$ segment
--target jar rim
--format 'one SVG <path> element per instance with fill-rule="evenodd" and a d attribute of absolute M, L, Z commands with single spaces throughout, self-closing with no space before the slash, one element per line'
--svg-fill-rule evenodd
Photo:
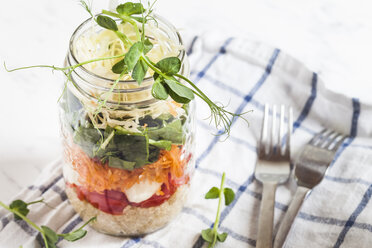
<path fill-rule="evenodd" d="M 76 28 L 71 37 L 69 43 L 69 53 L 71 57 L 76 64 L 80 63 L 76 57 L 74 51 L 74 42 L 77 37 L 78 32 L 86 25 L 93 20 L 91 19 L 93 18 L 88 18 Z M 176 29 L 173 24 L 172 24 L 164 18 L 156 14 L 152 14 L 152 15 L 155 19 L 161 23 L 165 24 L 175 35 L 176 33 L 177 41 L 180 45 L 183 45 L 183 41 L 180 34 L 179 33 Z M 112 79 L 102 76 L 101 76 L 87 69 L 83 66 L 78 67 L 81 69 L 86 73 L 101 80 L 106 81 L 108 84 L 113 83 L 117 80 L 113 79 Z M 177 57 L 183 62 L 183 61 L 185 57 L 186 53 L 185 49 L 181 49 Z M 130 84 L 137 83 L 137 81 L 135 80 L 119 80 L 118 83 L 123 84 Z M 143 82 L 148 82 L 153 80 L 152 76 L 151 76 L 143 78 Z M 98 23 L 94 25 L 98 26 Z"/>

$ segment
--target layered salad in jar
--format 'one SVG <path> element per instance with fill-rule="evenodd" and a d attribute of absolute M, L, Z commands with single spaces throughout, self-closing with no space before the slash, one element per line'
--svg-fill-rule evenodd
<path fill-rule="evenodd" d="M 64 146 L 64 161 L 63 173 L 66 184 L 66 192 L 71 204 L 85 221 L 95 216 L 97 220 L 91 224 L 98 231 L 114 235 L 139 235 L 154 231 L 164 226 L 180 212 L 186 200 L 186 195 L 194 165 L 193 154 L 193 107 L 192 102 L 180 103 L 169 97 L 163 100 L 154 99 L 152 89 L 154 82 L 152 69 L 147 70 L 140 85 L 129 73 L 118 73 L 114 68 L 119 66 L 123 58 L 119 57 L 90 63 L 76 69 L 69 79 L 72 83 L 66 86 L 65 93 L 60 101 L 62 130 Z M 66 59 L 67 66 L 94 59 L 128 53 L 129 48 L 114 31 L 102 28 L 93 21 L 89 20 L 80 26 L 71 39 L 70 51 Z M 187 59 L 178 33 L 165 21 L 158 17 L 153 17 L 155 21 L 146 23 L 145 35 L 152 45 L 146 56 L 155 63 L 167 57 L 178 57 L 183 64 L 179 72 L 188 77 L 188 68 Z M 125 34 L 129 40 L 136 41 L 136 30 L 130 22 L 116 21 L 119 32 Z"/>

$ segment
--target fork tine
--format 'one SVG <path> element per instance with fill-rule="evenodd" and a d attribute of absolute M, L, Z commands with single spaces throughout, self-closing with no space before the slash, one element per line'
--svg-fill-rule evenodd
<path fill-rule="evenodd" d="M 321 143 L 317 144 L 322 148 L 326 148 L 327 147 L 334 142 L 335 138 L 339 135 L 338 134 L 336 131 L 332 131 L 328 133 L 326 134 L 328 135 L 325 135 Z"/>
<path fill-rule="evenodd" d="M 282 139 L 284 136 L 284 129 L 285 123 L 284 119 L 285 115 L 285 106 L 283 105 L 281 105 L 280 114 L 279 135 L 278 133 L 278 136 L 278 153 L 283 156 L 285 147 L 283 147 L 282 140 Z"/>
<path fill-rule="evenodd" d="M 293 109 L 292 107 L 288 107 L 288 130 L 286 142 L 285 152 L 285 156 L 289 158 L 290 157 L 290 153 L 291 139 L 293 127 Z"/>
<path fill-rule="evenodd" d="M 276 149 L 278 149 L 278 142 L 276 133 L 277 131 L 277 123 L 276 125 L 277 119 L 277 106 L 274 104 L 272 107 L 272 117 L 271 134 L 271 140 L 269 148 L 269 154 L 274 154 L 276 153 Z"/>
<path fill-rule="evenodd" d="M 339 135 L 335 138 L 336 141 L 339 137 L 340 138 L 334 145 L 332 148 L 333 142 L 328 146 L 330 147 L 327 147 L 329 150 L 336 151 L 341 145 L 347 137 L 347 136 L 341 134 Z"/>
<path fill-rule="evenodd" d="M 327 130 L 328 129 L 323 129 L 323 130 L 315 135 L 309 142 L 309 144 L 314 145 L 316 145 L 319 141 L 323 135 Z"/>
<path fill-rule="evenodd" d="M 269 106 L 266 102 L 264 110 L 264 114 L 262 123 L 261 132 L 261 136 L 259 144 L 259 152 L 260 156 L 261 156 L 267 153 L 268 135 L 268 128 L 269 110 Z"/>

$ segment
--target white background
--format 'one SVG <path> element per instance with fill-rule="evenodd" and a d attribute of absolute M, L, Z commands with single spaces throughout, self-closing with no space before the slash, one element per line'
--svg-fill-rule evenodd
<path fill-rule="evenodd" d="M 359 97 L 366 102 L 371 102 L 372 85 L 370 76 L 372 52 L 372 28 L 371 1 L 353 0 L 314 0 L 310 1 L 286 0 L 267 1 L 259 0 L 232 0 L 228 1 L 216 0 L 158 0 L 156 12 L 168 19 L 183 32 L 190 34 L 200 34 L 209 30 L 223 30 L 224 35 L 244 36 L 262 41 L 279 48 L 304 62 L 324 79 L 328 88 L 355 97 Z M 46 164 L 60 156 L 61 152 L 60 145 L 57 106 L 56 102 L 61 91 L 62 76 L 56 72 L 52 74 L 50 70 L 37 69 L 8 73 L 0 66 L 0 200 L 7 201 L 22 188 L 32 183 Z M 10 68 L 28 65 L 41 64 L 61 65 L 66 54 L 70 36 L 76 27 L 88 16 L 75 0 L 2 0 L 0 10 L 0 62 L 5 61 Z M 97 10 L 108 5 L 107 0 L 97 0 L 93 3 Z"/>

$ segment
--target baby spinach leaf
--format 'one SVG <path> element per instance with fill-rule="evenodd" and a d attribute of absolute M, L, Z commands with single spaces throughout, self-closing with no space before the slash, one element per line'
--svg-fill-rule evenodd
<path fill-rule="evenodd" d="M 164 121 L 163 125 L 165 125 L 161 128 L 149 128 L 148 131 L 148 135 L 150 139 L 157 140 L 168 140 L 176 144 L 182 144 L 184 139 L 183 135 L 182 128 L 181 120 L 177 119 L 172 122 L 168 123 Z"/>
<path fill-rule="evenodd" d="M 211 188 L 207 193 L 206 192 L 205 199 L 214 199 L 219 198 L 220 190 L 216 187 Z"/>
<path fill-rule="evenodd" d="M 152 88 L 151 92 L 153 97 L 160 100 L 166 100 L 168 98 L 168 94 L 167 90 L 164 86 L 160 81 L 156 80 L 153 85 Z"/>
<path fill-rule="evenodd" d="M 117 151 L 119 151 L 118 156 L 121 159 L 131 162 L 135 162 L 135 167 L 137 168 L 142 166 L 148 162 L 148 144 L 145 135 L 120 135 L 116 134 L 114 138 L 114 142 L 116 146 Z"/>
<path fill-rule="evenodd" d="M 108 165 L 111 167 L 116 168 L 123 169 L 131 171 L 135 168 L 136 162 L 131 162 L 120 159 L 116 157 L 110 156 L 109 159 Z"/>
<path fill-rule="evenodd" d="M 235 197 L 235 194 L 231 188 L 224 188 L 224 192 L 225 204 L 227 206 L 233 202 Z"/>
<path fill-rule="evenodd" d="M 101 135 L 97 129 L 88 127 L 80 126 L 75 130 L 73 137 L 73 139 L 74 143 L 78 144 L 88 155 L 88 156 L 92 157 L 94 156 L 94 152 L 97 150 L 98 146 L 99 145 L 97 145 L 101 138 Z"/>
<path fill-rule="evenodd" d="M 152 145 L 149 145 L 149 156 L 148 161 L 149 163 L 153 163 L 157 161 L 159 157 L 160 151 L 161 150 L 157 147 Z"/>
<path fill-rule="evenodd" d="M 140 59 L 135 66 L 131 75 L 133 79 L 137 81 L 139 85 L 142 83 L 144 78 L 146 74 L 148 69 L 148 65 L 143 61 Z"/>
<path fill-rule="evenodd" d="M 30 210 L 28 208 L 28 204 L 25 202 L 21 200 L 15 200 L 9 205 L 10 209 L 15 210 L 24 216 L 27 216 Z M 20 220 L 22 218 L 15 214 L 14 213 L 14 217 L 16 220 Z"/>
<path fill-rule="evenodd" d="M 56 248 L 56 244 L 58 240 L 58 236 L 56 232 L 55 232 L 47 226 L 41 226 L 41 228 L 43 231 L 47 241 L 48 245 L 48 247 L 52 248 Z"/>
<path fill-rule="evenodd" d="M 126 54 L 124 58 L 124 63 L 127 65 L 128 71 L 131 71 L 137 63 L 139 59 L 142 54 L 143 50 L 143 45 L 140 41 L 135 43 L 134 43 Z"/>
<path fill-rule="evenodd" d="M 156 141 L 151 139 L 149 139 L 149 144 L 157 147 L 161 149 L 164 149 L 170 151 L 168 150 L 172 150 L 171 149 L 172 142 L 168 140 L 160 140 Z"/>
<path fill-rule="evenodd" d="M 117 31 L 118 29 L 116 22 L 111 18 L 107 16 L 99 15 L 96 19 L 97 24 L 104 28 L 114 31 Z"/>
<path fill-rule="evenodd" d="M 158 63 L 157 61 L 156 67 L 158 67 L 164 74 L 169 75 L 173 75 L 179 72 L 179 71 L 181 67 L 181 62 L 179 58 L 175 57 L 170 57 L 162 59 Z"/>
<path fill-rule="evenodd" d="M 140 3 L 127 2 L 118 6 L 117 5 L 116 11 L 120 14 L 129 16 L 132 15 L 137 14 L 141 14 L 145 12 L 145 9 L 144 9 L 142 4 Z"/>

